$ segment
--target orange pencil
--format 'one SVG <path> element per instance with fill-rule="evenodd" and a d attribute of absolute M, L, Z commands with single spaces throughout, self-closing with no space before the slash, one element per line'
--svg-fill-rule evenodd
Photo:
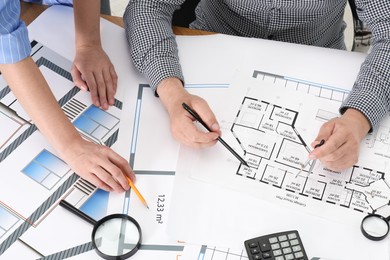
<path fill-rule="evenodd" d="M 131 186 L 131 190 L 132 188 L 135 192 L 137 196 L 145 206 L 149 209 L 149 207 L 143 196 L 141 194 L 132 181 L 128 176 L 126 176 L 127 179 L 130 186 Z"/>

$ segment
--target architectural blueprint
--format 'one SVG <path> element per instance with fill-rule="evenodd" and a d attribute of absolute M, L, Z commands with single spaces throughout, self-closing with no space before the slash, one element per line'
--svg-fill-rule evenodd
<path fill-rule="evenodd" d="M 322 98 L 304 94 L 304 91 L 308 92 L 309 85 L 304 86 L 294 83 L 303 91 L 289 90 L 282 84 L 278 84 L 278 80 L 283 81 L 280 77 L 274 77 L 275 81 L 270 83 L 265 79 L 239 80 L 231 85 L 229 97 L 241 97 L 230 101 L 232 109 L 226 108 L 219 110 L 223 129 L 223 135 L 247 161 L 250 167 L 245 167 L 223 153 L 215 151 L 207 151 L 200 156 L 192 171 L 193 177 L 214 182 L 212 183 L 226 184 L 250 193 L 308 211 L 319 216 L 331 218 L 338 221 L 344 219 L 345 223 L 351 223 L 351 215 L 357 216 L 357 221 L 366 214 L 375 212 L 390 202 L 390 181 L 386 174 L 389 170 L 389 144 L 388 140 L 390 121 L 387 119 L 383 120 L 378 130 L 367 136 L 361 146 L 359 161 L 356 165 L 344 171 L 336 172 L 326 168 L 318 160 L 312 172 L 308 171 L 313 161 L 309 163 L 298 176 L 297 173 L 308 158 L 308 154 L 312 149 L 309 144 L 315 139 L 318 130 L 323 123 L 339 115 L 338 112 L 340 93 L 336 99 L 325 98 L 326 94 L 322 93 Z M 201 163 L 203 158 L 207 158 L 208 164 Z M 326 92 L 324 87 L 317 92 Z M 268 76 L 264 74 L 255 77 Z M 335 91 L 328 88 L 328 92 Z"/>
<path fill-rule="evenodd" d="M 161 170 L 153 174 L 140 170 L 135 171 L 138 177 L 137 185 L 149 203 L 151 210 L 146 210 L 131 190 L 122 194 L 111 194 L 98 189 L 88 182 L 78 177 L 56 154 L 20 106 L 7 85 L 2 81 L 0 96 L 1 105 L 0 121 L 5 131 L 1 131 L 0 180 L 0 258 L 14 257 L 20 243 L 27 245 L 35 251 L 35 258 L 46 257 L 53 259 L 63 259 L 67 257 L 79 257 L 83 259 L 97 259 L 90 240 L 91 226 L 57 206 L 60 199 L 65 199 L 97 220 L 110 213 L 128 213 L 140 222 L 144 238 L 142 248 L 137 254 L 137 259 L 149 259 L 156 254 L 172 259 L 183 251 L 183 246 L 167 238 L 162 230 L 166 221 L 166 213 L 169 209 L 167 201 L 170 197 L 173 183 L 174 172 Z M 71 62 L 38 42 L 33 41 L 33 57 L 50 85 L 64 112 L 84 137 L 93 142 L 110 146 L 117 142 L 123 101 L 117 99 L 114 106 L 105 111 L 93 106 L 88 92 L 83 92 L 73 85 L 70 73 Z M 135 152 L 128 158 L 132 167 L 134 166 Z M 154 188 L 146 191 L 141 189 L 146 184 Z M 69 225 L 78 231 L 76 237 Z M 58 223 L 73 223 L 66 225 L 58 225 Z M 136 135 L 134 140 L 134 144 L 138 141 Z M 144 88 L 140 88 L 140 97 Z M 159 183 L 166 183 L 163 187 Z"/>
<path fill-rule="evenodd" d="M 70 196 L 66 198 L 96 219 L 111 212 L 123 212 L 129 214 L 139 221 L 144 235 L 143 246 L 132 259 L 160 259 L 239 260 L 246 259 L 245 253 L 242 249 L 242 237 L 246 239 L 258 232 L 271 232 L 275 225 L 267 225 L 268 230 L 254 228 L 252 224 L 249 232 L 244 234 L 246 222 L 252 214 L 257 219 L 264 219 L 256 213 L 259 204 L 262 210 L 285 214 L 286 210 L 274 210 L 273 205 L 250 200 L 258 183 L 254 183 L 248 194 L 240 194 L 234 186 L 230 196 L 224 197 L 216 187 L 229 186 L 230 182 L 214 184 L 211 197 L 202 186 L 181 187 L 194 195 L 194 201 L 188 194 L 178 193 L 173 188 L 181 185 L 177 178 L 177 159 L 179 152 L 179 145 L 170 135 L 168 119 L 163 107 L 150 90 L 143 79 L 129 65 L 125 55 L 127 49 L 123 29 L 106 22 L 101 21 L 103 43 L 116 68 L 120 80 L 119 84 L 127 89 L 126 96 L 120 95 L 118 101 L 122 102 L 119 131 L 117 140 L 113 145 L 130 163 L 137 175 L 137 186 L 150 205 L 150 210 L 145 209 L 133 192 L 122 194 L 109 194 L 95 189 L 84 181 L 78 179 L 75 183 L 80 181 L 83 192 L 77 191 L 75 196 Z M 235 61 L 244 60 L 253 70 L 253 64 L 247 62 L 248 57 L 256 57 L 255 50 L 272 55 L 268 48 L 277 44 L 248 39 L 228 38 L 222 49 L 221 38 L 207 42 L 208 37 L 200 38 L 184 37 L 178 40 L 183 66 L 189 91 L 206 98 L 214 108 L 213 97 L 217 97 L 228 88 L 229 77 L 236 67 L 242 65 Z M 59 207 L 53 206 L 51 211 L 44 216 L 38 225 L 31 226 L 17 239 L 6 239 L 11 232 L 1 238 L 0 249 L 4 248 L 4 241 L 9 241 L 8 247 L 0 259 L 35 259 L 46 256 L 51 259 L 96 259 L 96 254 L 91 246 L 90 239 L 91 226 Z M 71 9 L 55 7 L 47 10 L 29 29 L 32 36 L 67 58 L 67 65 L 73 54 L 70 47 L 74 44 Z M 219 244 L 207 243 L 209 238 L 201 233 L 198 242 L 207 244 L 191 245 L 171 240 L 181 236 L 167 236 L 166 231 L 166 224 L 171 218 L 177 228 L 183 228 L 183 223 L 198 230 L 211 229 L 201 221 L 206 219 L 210 225 L 224 224 L 224 229 L 218 234 L 227 237 L 238 237 L 240 242 L 229 249 L 222 239 Z M 346 234 L 357 237 L 361 236 L 359 230 L 354 228 L 347 231 L 334 226 L 325 228 L 332 233 L 331 240 L 324 234 L 319 235 L 312 230 L 306 234 L 303 229 L 301 234 L 316 238 L 305 242 L 308 252 L 315 256 L 327 250 L 325 245 L 333 244 L 337 253 L 338 245 L 353 241 L 353 248 L 369 248 L 373 245 L 351 239 Z M 298 133 L 292 133 L 285 127 L 286 138 L 301 137 L 299 153 L 301 161 L 306 159 L 312 134 L 295 124 Z M 286 56 L 290 53 L 300 58 L 301 53 L 287 48 L 279 48 L 277 59 L 283 56 L 283 61 L 267 62 L 271 60 L 260 56 L 272 68 L 266 71 L 276 71 L 284 76 L 284 67 L 289 68 Z M 244 172 L 235 158 L 224 159 L 227 163 L 234 166 L 233 176 L 239 178 L 238 182 L 260 182 L 258 175 L 251 179 L 248 171 Z M 336 63 L 343 67 L 343 61 L 348 64 L 348 70 L 354 72 L 354 65 L 349 66 L 355 55 L 350 55 L 346 58 L 342 55 L 328 56 L 332 60 L 341 57 Z M 341 101 L 346 92 L 340 91 L 332 92 L 327 86 L 320 93 L 325 96 Z M 235 140 L 244 132 L 237 129 L 237 136 L 229 135 L 226 140 L 244 155 L 244 147 Z M 258 71 L 256 78 L 283 82 L 282 77 Z M 228 115 L 221 123 L 225 134 L 236 120 Z M 235 211 L 234 202 L 238 197 L 240 205 L 248 206 L 251 210 L 243 213 Z M 191 180 L 207 184 L 214 183 L 214 180 L 191 174 Z M 224 207 L 223 201 L 229 202 L 225 207 L 230 211 L 221 218 L 214 210 Z M 283 184 L 279 187 L 267 187 L 276 190 L 278 194 L 295 194 L 284 188 Z M 322 74 L 337 75 L 329 80 L 336 80 L 339 69 L 334 66 Z M 284 87 L 296 89 L 295 79 L 289 79 Z M 293 171 L 297 173 L 298 165 L 292 164 L 288 158 L 280 158 L 285 160 Z M 178 207 L 182 212 L 173 211 L 175 198 L 181 202 Z M 297 222 L 306 221 L 309 225 L 311 219 L 302 214 Z M 52 37 L 58 34 L 58 28 L 68 28 L 61 37 Z M 23 117 L 16 128 L 29 122 L 28 117 Z M 198 51 L 199 46 L 203 46 L 207 43 L 210 48 L 209 52 L 203 48 Z M 232 62 L 225 62 L 233 55 L 240 58 Z M 194 216 L 195 221 L 183 215 L 183 211 Z M 308 88 L 310 83 L 301 81 L 300 86 Z M 222 147 L 216 146 L 226 156 L 230 156 Z M 48 58 L 57 64 L 62 58 Z M 240 227 L 241 232 L 233 233 L 233 227 Z M 288 227 L 285 223 L 278 223 L 277 228 Z M 41 65 L 41 70 L 45 69 L 45 76 L 52 73 Z M 300 115 L 299 109 L 282 106 L 296 112 Z M 304 53 L 310 58 L 310 49 L 305 48 Z M 288 223 L 294 223 L 295 219 L 288 215 Z M 307 68 L 296 66 L 295 74 L 301 68 L 306 72 Z M 72 185 L 64 194 L 77 189 Z M 239 103 L 233 112 L 234 116 L 240 109 Z M 22 251 L 26 253 L 30 257 L 19 257 Z M 251 168 L 259 167 L 254 159 Z M 204 65 L 205 58 L 209 59 L 211 64 Z M 215 107 L 215 111 L 219 116 L 221 108 Z M 28 202 L 19 208 L 30 207 Z M 33 250 L 37 251 L 33 258 L 30 254 Z M 280 102 L 274 101 L 272 105 L 279 106 Z M 343 79 L 354 76 L 346 76 L 341 72 Z M 197 91 L 205 86 L 207 91 Z M 319 88 L 311 88 L 314 94 Z M 262 102 L 266 97 L 256 98 Z M 245 45 L 252 41 L 254 46 Z M 71 172 L 65 175 L 75 177 Z M 349 250 L 343 245 L 341 250 Z M 54 75 L 57 81 L 62 78 Z M 72 229 L 63 223 L 71 224 Z M 238 46 L 244 46 L 240 52 Z M 193 76 L 187 72 L 196 72 Z M 66 80 L 70 88 L 74 87 Z M 305 173 L 298 179 L 304 179 Z M 27 196 L 18 196 L 21 200 Z M 333 259 L 351 259 L 338 257 Z M 362 60 L 357 58 L 357 65 Z M 237 218 L 229 223 L 232 217 Z M 245 118 L 246 123 L 252 121 Z M 3 193 L 0 189 L 0 199 Z M 42 137 L 41 144 L 45 143 Z M 192 156 L 197 154 L 191 151 Z M 100 139 L 94 137 L 93 141 Z"/>
<path fill-rule="evenodd" d="M 230 229 L 234 223 L 238 229 L 247 218 L 240 219 L 241 214 L 234 211 L 234 204 L 229 197 L 219 197 L 218 192 L 213 189 L 212 193 L 207 193 L 205 200 L 200 198 L 205 190 L 202 185 L 195 186 L 193 182 L 187 186 L 183 186 L 178 174 L 182 169 L 176 168 L 188 162 L 185 158 L 196 158 L 200 153 L 205 153 L 201 159 L 208 158 L 202 170 L 206 169 L 203 173 L 213 175 L 217 172 L 219 180 L 211 180 L 202 176 L 197 176 L 195 172 L 191 173 L 191 178 L 208 184 L 222 186 L 231 186 L 230 182 L 226 183 L 220 180 L 225 178 L 224 171 L 219 169 L 210 174 L 210 169 L 207 168 L 211 159 L 215 158 L 215 154 L 224 154 L 227 165 L 233 169 L 233 176 L 237 176 L 241 179 L 237 182 L 245 181 L 246 175 L 237 174 L 240 166 L 234 157 L 230 158 L 230 154 L 222 147 L 217 145 L 208 152 L 207 150 L 195 151 L 191 150 L 183 156 L 182 151 L 183 147 L 180 148 L 178 166 L 175 165 L 176 160 L 172 160 L 173 156 L 178 153 L 178 144 L 173 141 L 169 131 L 168 119 L 161 104 L 155 98 L 146 84 L 139 84 L 128 91 L 123 108 L 131 106 L 130 111 L 135 111 L 134 123 L 123 133 L 122 123 L 119 139 L 124 142 L 130 138 L 123 134 L 129 131 L 133 132 L 132 138 L 138 142 L 131 141 L 132 145 L 130 150 L 125 151 L 130 158 L 136 158 L 134 167 L 145 170 L 139 172 L 150 175 L 163 173 L 162 169 L 169 169 L 175 176 L 175 188 L 171 197 L 173 201 L 168 202 L 174 209 L 170 211 L 168 219 L 175 228 L 185 230 L 180 232 L 169 232 L 171 236 L 179 239 L 186 237 L 181 235 L 186 232 L 198 232 L 197 239 L 193 240 L 188 239 L 189 244 L 185 244 L 183 255 L 184 259 L 223 259 L 227 260 L 246 259 L 246 253 L 241 249 L 242 241 L 250 236 L 241 234 L 237 229 Z M 337 108 L 348 92 L 344 89 L 339 89 L 295 79 L 284 79 L 280 76 L 258 71 L 257 75 L 259 79 L 281 82 L 285 88 L 291 88 L 296 91 L 298 86 L 304 91 L 324 98 L 333 100 L 334 105 L 332 109 L 322 109 L 317 126 L 325 120 L 338 115 Z M 200 95 L 210 103 L 217 116 L 226 109 L 226 103 L 216 101 L 216 97 L 230 99 L 223 94 L 233 85 L 212 83 L 186 84 L 186 88 L 192 93 Z M 306 160 L 310 147 L 308 143 L 315 137 L 315 133 L 300 128 L 297 134 L 303 139 L 295 141 L 302 147 L 299 151 L 301 163 Z M 208 232 L 201 233 L 207 228 L 212 233 L 215 224 L 225 227 L 219 230 L 218 243 L 205 244 L 201 246 L 192 246 L 191 242 L 200 243 L 209 243 Z M 244 150 L 234 134 L 228 135 L 224 132 L 223 138 L 244 156 Z M 230 245 L 219 237 L 229 237 L 229 230 L 232 235 L 241 239 L 238 244 L 229 248 L 218 245 Z M 235 119 L 227 116 L 220 121 L 223 130 L 230 130 Z M 217 205 L 213 202 L 220 200 L 229 201 L 222 217 L 214 212 L 224 206 Z M 284 205 L 292 192 L 279 187 L 279 194 L 286 198 Z M 311 256 L 324 256 L 327 250 L 316 248 Z M 285 126 L 284 134 L 294 139 L 293 134 Z M 231 115 L 236 115 L 240 107 L 240 100 Z M 342 244 L 346 236 L 338 236 L 336 240 Z M 232 223 L 226 223 L 223 218 L 236 220 Z M 187 192 L 177 192 L 176 188 L 180 189 L 180 185 Z M 189 169 L 193 166 L 192 162 L 182 168 Z M 253 194 L 252 190 L 258 189 L 257 182 L 249 192 Z M 336 228 L 327 228 L 335 233 L 340 230 Z M 351 228 L 359 236 L 359 229 Z M 300 164 L 295 166 L 295 174 L 298 170 Z M 282 223 L 277 228 L 282 228 L 286 224 Z M 309 244 L 309 248 L 315 248 L 315 245 Z M 217 103 L 221 103 L 225 106 L 219 107 Z M 196 165 L 195 169 L 199 169 L 201 165 Z M 124 114 L 122 119 L 130 116 Z M 158 132 L 155 128 L 150 126 L 158 126 Z M 145 158 L 153 158 L 152 162 Z M 252 233 L 256 230 L 251 226 Z M 320 248 L 321 242 L 316 243 Z M 348 247 L 341 247 L 340 251 Z M 168 231 L 173 228 L 168 226 Z M 237 190 L 234 184 L 233 190 Z M 249 206 L 252 210 L 255 206 Z M 347 233 L 355 236 L 355 233 Z"/>
<path fill-rule="evenodd" d="M 58 206 L 59 199 L 65 199 L 96 220 L 112 213 L 126 213 L 137 219 L 141 226 L 143 234 L 142 246 L 133 259 L 149 259 L 157 257 L 161 259 L 178 259 L 183 250 L 184 245 L 167 237 L 164 233 L 175 171 L 162 167 L 157 174 L 149 174 L 149 170 L 135 165 L 142 165 L 142 147 L 137 149 L 137 133 L 127 132 L 130 139 L 129 143 L 124 144 L 127 149 L 131 146 L 134 150 L 131 156 L 125 157 L 137 174 L 136 185 L 148 202 L 150 210 L 146 209 L 131 190 L 122 194 L 108 193 L 98 189 L 73 173 L 67 165 L 57 157 L 53 149 L 47 142 L 18 103 L 6 83 L 0 78 L 0 122 L 2 126 L 0 136 L 0 259 L 62 259 L 66 258 L 79 259 L 96 259 L 97 255 L 92 246 L 91 239 L 92 226 Z M 81 91 L 73 85 L 70 73 L 72 52 L 72 30 L 62 38 L 60 43 L 51 45 L 56 51 L 41 43 L 53 44 L 53 33 L 48 33 L 50 25 L 53 29 L 65 26 L 72 28 L 72 9 L 64 6 L 56 6 L 50 8 L 29 26 L 30 35 L 37 37 L 39 41 L 32 41 L 33 49 L 32 56 L 42 72 L 64 112 L 86 139 L 118 149 L 118 136 L 120 125 L 125 85 L 139 84 L 138 76 L 123 57 L 123 53 L 110 53 L 110 50 L 125 49 L 124 40 L 107 50 L 114 62 L 117 55 L 120 60 L 116 70 L 120 78 L 115 105 L 105 112 L 92 105 L 89 93 Z M 116 39 L 124 38 L 123 29 L 102 19 L 102 30 Z M 134 110 L 129 110 L 130 126 L 134 124 Z M 42 35 L 42 28 L 47 28 Z M 170 165 L 176 165 L 174 160 Z"/>
<path fill-rule="evenodd" d="M 138 259 L 147 259 L 156 253 L 160 255 L 175 256 L 183 250 L 183 246 L 175 243 L 164 237 L 164 232 L 159 232 L 166 222 L 167 200 L 170 196 L 174 174 L 168 171 L 162 171 L 138 178 L 137 187 L 147 184 L 156 188 L 142 193 L 150 202 L 151 211 L 145 210 L 133 193 L 129 191 L 123 194 L 111 194 L 97 189 L 91 184 L 75 175 L 71 170 L 55 153 L 20 106 L 7 85 L 2 80 L 0 120 L 5 130 L 1 132 L 0 191 L 0 255 L 6 258 L 12 256 L 13 250 L 6 252 L 10 247 L 22 242 L 32 248 L 38 253 L 37 257 L 49 256 L 55 259 L 80 255 L 84 260 L 92 249 L 91 259 L 96 259 L 90 240 L 91 226 L 58 207 L 58 201 L 64 198 L 97 220 L 110 213 L 116 212 L 127 213 L 139 220 L 143 230 L 143 247 L 137 255 Z M 114 106 L 105 111 L 93 106 L 88 92 L 83 92 L 73 85 L 69 71 L 71 62 L 34 40 L 33 45 L 33 57 L 50 85 L 64 112 L 84 137 L 90 141 L 110 146 L 117 142 L 122 102 L 117 99 Z M 76 237 L 63 225 L 57 225 L 61 222 L 71 223 L 78 232 Z M 135 153 L 129 159 L 133 167 Z M 141 176 L 144 171 L 140 170 L 135 173 Z M 166 185 L 158 187 L 158 183 L 166 182 Z"/>
<path fill-rule="evenodd" d="M 169 227 L 170 234 L 189 241 L 195 241 L 202 237 L 207 237 L 206 243 L 221 243 L 237 249 L 244 239 L 261 234 L 267 233 L 277 230 L 296 228 L 304 234 L 320 234 L 315 240 L 304 241 L 310 251 L 308 256 L 318 256 L 334 259 L 364 259 L 364 249 L 355 251 L 357 245 L 364 247 L 374 247 L 377 253 L 378 259 L 387 259 L 386 241 L 379 245 L 366 240 L 359 232 L 360 221 L 367 213 L 375 211 L 387 217 L 388 212 L 389 190 L 386 179 L 385 160 L 381 165 L 379 159 L 383 157 L 370 150 L 361 152 L 366 165 L 372 165 L 371 169 L 358 164 L 348 171 L 339 173 L 330 171 L 317 162 L 312 173 L 307 173 L 308 167 L 296 178 L 296 174 L 304 163 L 311 148 L 309 144 L 316 136 L 316 131 L 324 121 L 338 115 L 337 109 L 346 91 L 264 72 L 256 71 L 253 79 L 237 76 L 229 88 L 229 96 L 222 96 L 218 98 L 229 99 L 229 106 L 220 105 L 212 99 L 208 100 L 220 121 L 223 139 L 246 159 L 251 168 L 246 168 L 221 145 L 199 152 L 197 150 L 181 147 L 176 174 L 174 197 L 178 194 L 189 197 L 195 192 L 194 199 L 188 199 L 195 212 L 199 212 L 196 218 L 192 218 L 189 214 L 179 213 L 179 209 L 184 211 L 189 209 L 177 200 L 173 202 L 170 220 L 176 224 Z M 203 212 L 209 212 L 207 222 L 198 220 L 199 229 L 195 230 L 185 225 L 201 218 Z M 317 246 L 331 239 L 336 251 L 322 250 Z M 224 236 L 225 232 L 231 232 L 235 236 Z M 370 179 L 362 183 L 364 175 Z M 385 119 L 382 123 L 383 128 L 388 123 Z M 368 143 L 363 141 L 362 151 Z M 307 93 L 315 94 L 308 97 Z M 348 243 L 353 238 L 353 243 Z"/>
<path fill-rule="evenodd" d="M 4 253 L 14 242 L 18 240 L 30 229 L 36 229 L 50 214 L 56 206 L 58 200 L 65 197 L 74 204 L 81 206 L 97 190 L 94 186 L 75 175 L 67 165 L 59 158 L 28 116 L 23 110 L 5 82 L 1 78 L 0 95 L 0 120 L 2 127 L 0 135 L 0 235 L 0 254 Z M 108 110 L 104 111 L 92 105 L 88 92 L 83 92 L 73 85 L 70 73 L 71 62 L 37 42 L 32 41 L 33 58 L 44 75 L 64 112 L 77 128 L 83 137 L 93 142 L 110 146 L 116 142 L 119 129 L 120 115 L 122 103 L 119 99 L 115 101 L 115 105 Z"/>

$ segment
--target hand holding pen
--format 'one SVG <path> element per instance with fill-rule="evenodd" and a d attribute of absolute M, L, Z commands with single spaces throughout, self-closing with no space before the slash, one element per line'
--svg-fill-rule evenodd
<path fill-rule="evenodd" d="M 245 160 L 239 155 L 220 137 L 218 137 L 217 140 L 235 156 L 242 164 L 248 167 L 250 167 L 249 166 Z M 209 131 L 211 132 L 211 130 L 203 121 L 200 116 L 185 103 L 182 103 L 183 108 L 187 111 L 201 124 Z"/>
<path fill-rule="evenodd" d="M 300 170 L 296 175 L 295 178 L 297 178 L 303 170 L 310 162 L 311 160 L 312 162 L 312 163 L 309 169 L 306 177 L 313 171 L 316 161 L 316 159 L 313 159 L 309 157 L 303 165 L 302 163 L 302 166 Z M 323 139 L 316 145 L 315 145 L 314 149 L 315 149 L 321 146 L 325 143 L 325 140 Z"/>
<path fill-rule="evenodd" d="M 179 79 L 173 78 L 168 78 L 163 80 L 162 80 L 157 89 L 158 94 L 162 104 L 168 113 L 171 133 L 174 138 L 182 144 L 194 148 L 205 148 L 214 146 L 218 142 L 217 139 L 221 132 L 218 122 L 213 112 L 209 106 L 206 100 L 196 95 L 188 93 Z M 194 119 L 182 106 L 183 101 L 184 102 L 197 112 L 212 130 L 212 132 L 205 132 L 198 128 L 194 123 Z"/>
<path fill-rule="evenodd" d="M 315 140 L 319 140 L 323 139 L 326 140 L 326 144 L 320 149 L 313 150 L 311 154 L 315 157 L 320 160 L 325 167 L 333 171 L 342 171 L 351 167 L 358 162 L 360 146 L 362 141 L 365 137 L 371 128 L 370 121 L 360 112 L 352 108 L 349 108 L 339 117 L 331 119 L 322 125 Z"/>

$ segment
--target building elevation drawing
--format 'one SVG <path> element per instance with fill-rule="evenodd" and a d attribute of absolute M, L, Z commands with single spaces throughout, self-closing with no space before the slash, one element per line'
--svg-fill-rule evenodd
<path fill-rule="evenodd" d="M 142 181 L 147 182 L 148 186 L 155 186 L 152 191 L 140 190 L 149 202 L 150 210 L 145 209 L 135 194 L 130 190 L 122 194 L 110 194 L 101 190 L 79 177 L 60 159 L 21 107 L 4 80 L 0 76 L 0 125 L 4 126 L 0 132 L 0 259 L 14 256 L 11 252 L 15 252 L 15 246 L 19 243 L 25 245 L 34 251 L 35 258 L 57 260 L 73 257 L 84 259 L 96 259 L 97 255 L 90 240 L 92 228 L 89 224 L 66 212 L 58 206 L 59 199 L 65 199 L 96 220 L 112 213 L 128 213 L 140 223 L 144 235 L 139 259 L 150 259 L 157 255 L 163 259 L 178 258 L 185 246 L 167 238 L 164 231 L 169 207 L 169 201 L 175 174 L 173 170 L 145 170 L 136 168 L 136 161 L 142 159 L 140 153 L 136 153 L 138 145 L 145 136 L 140 129 L 147 116 L 141 116 L 149 109 L 142 109 L 144 88 L 150 89 L 148 85 L 140 84 L 136 95 L 135 109 L 129 112 L 132 116 L 130 125 L 135 125 L 130 133 L 126 134 L 131 140 L 122 144 L 132 151 L 128 157 L 129 163 L 139 177 L 138 184 Z M 115 104 L 106 111 L 99 109 L 92 104 L 89 92 L 81 91 L 73 85 L 70 71 L 72 62 L 38 42 L 34 41 L 32 56 L 45 77 L 64 112 L 85 139 L 108 146 L 118 145 L 120 124 L 124 101 L 116 99 Z M 150 90 L 150 96 L 154 98 Z M 76 236 L 73 230 L 77 230 Z"/>
<path fill-rule="evenodd" d="M 1 127 L 0 136 L 0 255 L 4 252 L 28 230 L 36 228 L 50 214 L 58 199 L 66 197 L 76 205 L 82 205 L 97 190 L 94 186 L 77 176 L 57 155 L 22 108 L 4 80 L 0 77 L 0 123 Z M 59 104 L 69 119 L 76 127 L 83 137 L 90 141 L 111 146 L 117 140 L 122 102 L 116 99 L 115 105 L 106 111 L 99 109 L 92 104 L 88 92 L 83 92 L 73 85 L 70 72 L 71 62 L 37 42 L 33 40 L 32 45 L 33 49 L 32 56 L 47 80 Z"/>

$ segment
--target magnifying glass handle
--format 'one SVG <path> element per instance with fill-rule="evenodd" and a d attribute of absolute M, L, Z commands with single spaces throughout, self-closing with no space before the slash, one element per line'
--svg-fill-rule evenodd
<path fill-rule="evenodd" d="M 61 200 L 59 204 L 59 205 L 76 215 L 80 217 L 91 224 L 94 225 L 96 224 L 96 220 L 95 220 L 77 208 L 75 207 L 71 204 L 64 200 Z"/>

